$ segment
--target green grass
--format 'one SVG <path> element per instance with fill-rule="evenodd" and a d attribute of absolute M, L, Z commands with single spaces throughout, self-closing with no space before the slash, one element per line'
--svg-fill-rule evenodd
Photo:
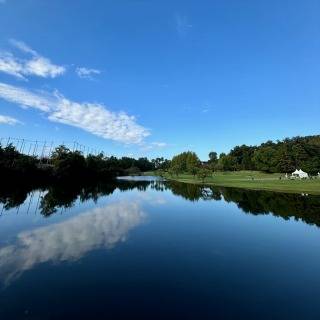
<path fill-rule="evenodd" d="M 250 189 L 259 190 L 266 190 L 279 192 L 300 193 L 304 193 L 320 195 L 320 179 L 295 180 L 285 179 L 279 179 L 279 177 L 284 178 L 284 174 L 275 173 L 271 174 L 255 171 L 238 171 L 236 172 L 216 172 L 212 174 L 212 176 L 206 178 L 204 183 L 199 179 L 189 174 L 181 174 L 178 176 L 170 176 L 166 173 L 165 178 L 172 180 L 188 183 L 202 184 Z M 156 172 L 150 172 L 147 174 L 156 175 Z"/>

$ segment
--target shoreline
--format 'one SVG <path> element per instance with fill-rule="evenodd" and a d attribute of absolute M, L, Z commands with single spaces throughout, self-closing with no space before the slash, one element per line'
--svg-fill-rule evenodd
<path fill-rule="evenodd" d="M 208 185 L 220 187 L 228 187 L 252 190 L 256 190 L 269 191 L 283 193 L 305 194 L 316 195 L 320 195 L 320 179 L 304 180 L 279 179 L 279 177 L 284 175 L 278 174 L 267 174 L 256 172 L 225 172 L 223 173 L 219 173 L 206 178 L 203 182 L 199 179 L 187 174 L 182 174 L 177 177 L 173 177 L 166 174 L 162 176 L 169 181 L 174 181 L 193 184 L 204 185 Z M 150 175 L 159 176 L 154 172 L 149 172 Z M 252 176 L 253 178 L 249 178 L 243 176 Z"/>

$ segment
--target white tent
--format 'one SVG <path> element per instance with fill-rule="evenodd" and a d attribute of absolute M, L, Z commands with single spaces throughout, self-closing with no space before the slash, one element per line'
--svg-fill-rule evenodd
<path fill-rule="evenodd" d="M 308 178 L 308 174 L 300 169 L 301 170 L 296 170 L 292 173 L 292 177 L 299 178 Z"/>

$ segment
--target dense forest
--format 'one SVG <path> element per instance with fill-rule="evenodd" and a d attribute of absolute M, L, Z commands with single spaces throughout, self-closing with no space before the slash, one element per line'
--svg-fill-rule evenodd
<path fill-rule="evenodd" d="M 216 152 L 213 151 L 209 153 L 209 161 L 202 163 L 194 152 L 185 152 L 173 157 L 170 168 L 171 173 L 189 172 L 194 175 L 205 168 L 212 171 L 227 171 L 250 170 L 256 170 L 271 173 L 279 172 L 284 173 L 288 173 L 292 172 L 296 169 L 300 169 L 313 175 L 317 174 L 320 170 L 320 135 L 312 136 L 288 138 L 276 142 L 268 141 L 258 146 L 251 146 L 243 145 L 234 147 L 228 154 L 222 153 L 218 156 Z"/>
<path fill-rule="evenodd" d="M 228 154 L 223 153 L 219 155 L 213 151 L 209 153 L 209 161 L 201 162 L 196 153 L 190 151 L 174 156 L 171 161 L 162 157 L 150 160 L 145 157 L 137 159 L 129 157 L 118 158 L 113 156 L 107 157 L 103 154 L 84 156 L 80 151 L 72 151 L 62 145 L 56 148 L 49 157 L 40 159 L 36 157 L 23 154 L 10 144 L 4 147 L 0 146 L 0 174 L 3 179 L 31 179 L 35 181 L 54 181 L 104 180 L 123 175 L 138 174 L 142 172 L 158 170 L 168 172 L 172 175 L 186 172 L 203 179 L 214 171 L 256 170 L 271 173 L 277 172 L 286 173 L 292 172 L 296 169 L 301 169 L 312 175 L 316 175 L 320 170 L 320 135 L 313 136 L 288 138 L 277 142 L 268 141 L 258 146 L 251 146 L 243 145 L 234 147 Z"/>
<path fill-rule="evenodd" d="M 258 170 L 268 172 L 292 172 L 298 168 L 315 175 L 320 169 L 320 136 L 318 135 L 314 136 L 288 138 L 277 142 L 268 141 L 258 146 L 248 146 L 244 145 L 235 147 L 227 154 L 221 154 L 219 159 L 210 159 L 209 162 L 215 164 L 215 168 L 219 170 Z"/>
<path fill-rule="evenodd" d="M 118 176 L 138 173 L 167 167 L 167 160 L 161 158 L 157 158 L 150 161 L 146 158 L 142 158 L 136 159 L 128 157 L 117 158 L 113 156 L 107 157 L 102 154 L 96 155 L 91 154 L 85 157 L 80 151 L 72 151 L 64 146 L 57 147 L 48 158 L 39 158 L 20 153 L 15 147 L 9 144 L 5 147 L 0 146 L 0 174 L 3 179 L 12 180 L 16 180 L 29 179 L 40 182 L 45 181 L 45 182 L 68 181 L 73 182 L 81 180 L 89 180 L 93 181 L 110 179 Z"/>

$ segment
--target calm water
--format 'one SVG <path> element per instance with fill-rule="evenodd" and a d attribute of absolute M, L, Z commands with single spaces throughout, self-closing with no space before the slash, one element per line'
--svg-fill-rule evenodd
<path fill-rule="evenodd" d="M 85 187 L 52 187 L 46 190 L 34 190 L 0 187 L 0 319 L 173 319 L 320 319 L 320 197 L 205 187 L 137 178 L 131 181 L 123 180 L 108 185 Z"/>

